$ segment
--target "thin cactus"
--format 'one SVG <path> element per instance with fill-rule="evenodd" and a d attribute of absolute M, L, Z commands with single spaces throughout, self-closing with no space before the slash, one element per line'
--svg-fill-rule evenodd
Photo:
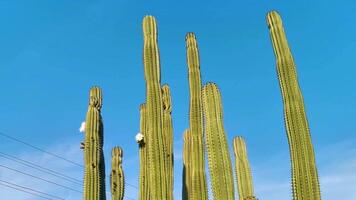
<path fill-rule="evenodd" d="M 191 179 L 190 174 L 190 156 L 192 155 L 190 147 L 191 147 L 191 140 L 189 131 L 188 129 L 184 131 L 183 138 L 184 136 L 183 141 L 184 141 L 183 148 L 183 173 L 182 192 L 182 200 L 188 200 L 189 198 L 189 194 L 191 189 L 190 182 L 189 180 Z"/>
<path fill-rule="evenodd" d="M 189 200 L 207 200 L 208 198 L 206 178 L 205 169 L 204 150 L 203 141 L 203 116 L 202 111 L 201 88 L 201 84 L 200 65 L 198 48 L 196 39 L 194 33 L 188 33 L 186 36 L 186 48 L 187 54 L 188 72 L 190 91 L 190 101 L 189 118 L 190 124 L 191 146 L 191 164 L 190 173 L 191 175 L 189 180 L 191 188 L 189 195 Z"/>
<path fill-rule="evenodd" d="M 267 19 L 267 23 L 270 31 L 270 35 L 274 50 L 276 61 L 279 82 L 283 99 L 284 107 L 284 114 L 286 130 L 289 144 L 292 169 L 292 191 L 294 200 L 302 200 L 306 199 L 311 200 L 320 200 L 321 198 L 319 184 L 314 152 L 311 139 L 307 118 L 305 112 L 303 100 L 297 77 L 296 67 L 285 34 L 281 18 L 276 11 L 268 12 Z"/>
<path fill-rule="evenodd" d="M 138 140 L 139 146 L 140 167 L 140 178 L 139 183 L 140 181 L 139 188 L 139 200 L 149 200 L 149 190 L 148 179 L 147 158 L 147 149 L 145 135 L 146 137 L 146 105 L 141 103 L 140 108 L 140 134 L 142 134 L 143 138 L 142 140 Z"/>
<path fill-rule="evenodd" d="M 110 180 L 111 190 L 112 200 L 123 200 L 124 196 L 124 183 L 125 185 L 124 175 L 122 167 L 122 162 L 123 152 L 121 148 L 119 147 L 114 147 L 112 150 L 112 163 L 111 161 L 112 167 L 110 176 Z"/>
<path fill-rule="evenodd" d="M 163 137 L 165 142 L 166 158 L 167 163 L 166 165 L 167 181 L 168 195 L 167 200 L 172 200 L 173 198 L 173 166 L 174 162 L 173 153 L 173 137 L 172 116 L 171 118 L 172 107 L 170 89 L 168 85 L 166 84 L 162 86 L 162 91 L 163 113 L 163 130 L 164 134 Z"/>
<path fill-rule="evenodd" d="M 207 83 L 203 88 L 202 97 L 203 95 L 203 102 L 205 129 L 206 146 L 208 157 L 208 161 L 213 193 L 214 199 L 219 200 L 232 200 L 235 198 L 234 191 L 234 184 L 232 168 L 228 145 L 225 132 L 223 126 L 223 118 L 221 98 L 220 93 L 216 85 L 212 83 Z"/>
<path fill-rule="evenodd" d="M 149 189 L 151 198 L 157 200 L 162 200 L 168 198 L 166 163 L 163 134 L 162 126 L 163 118 L 163 109 L 160 82 L 160 72 L 159 55 L 157 41 L 157 34 L 156 21 L 153 16 L 146 16 L 143 21 L 144 49 L 143 55 L 144 65 L 144 69 L 146 84 L 146 117 L 147 121 L 146 126 L 146 143 L 148 147 L 147 151 L 148 155 L 147 165 L 148 167 Z"/>
<path fill-rule="evenodd" d="M 105 168 L 103 150 L 103 124 L 101 115 L 102 99 L 102 93 L 101 89 L 97 87 L 93 87 L 90 91 L 90 95 L 88 111 L 86 117 L 86 122 L 84 146 L 84 160 L 85 164 L 84 185 L 84 200 L 106 200 L 105 187 Z"/>
<path fill-rule="evenodd" d="M 237 182 L 238 194 L 239 200 L 245 200 L 254 198 L 254 192 L 251 171 L 247 155 L 246 145 L 244 139 L 241 137 L 235 137 L 233 141 L 234 152 L 235 158 L 236 172 Z"/>

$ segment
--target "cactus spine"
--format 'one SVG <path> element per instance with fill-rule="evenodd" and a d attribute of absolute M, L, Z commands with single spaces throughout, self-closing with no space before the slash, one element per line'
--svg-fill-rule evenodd
<path fill-rule="evenodd" d="M 235 197 L 234 192 L 234 187 L 232 167 L 226 135 L 223 127 L 222 106 L 220 93 L 216 85 L 212 83 L 207 83 L 203 88 L 202 97 L 203 95 L 203 104 L 205 124 L 205 131 L 206 145 L 208 156 L 208 161 L 211 179 L 213 193 L 214 199 L 219 200 L 234 200 Z"/>
<path fill-rule="evenodd" d="M 123 152 L 121 148 L 119 147 L 114 147 L 112 150 L 112 168 L 110 176 L 111 190 L 112 200 L 123 200 L 124 194 L 124 175 L 122 167 L 122 160 Z"/>
<path fill-rule="evenodd" d="M 182 193 L 182 200 L 187 200 L 189 199 L 188 194 L 190 193 L 191 185 L 190 187 L 190 182 L 189 180 L 191 179 L 190 174 L 190 157 L 192 153 L 190 148 L 191 146 L 191 142 L 189 130 L 188 129 L 184 131 L 183 138 L 184 142 L 183 147 L 183 174 Z"/>
<path fill-rule="evenodd" d="M 276 11 L 268 12 L 267 19 L 268 25 L 276 59 L 277 71 L 284 104 L 284 116 L 290 151 L 292 170 L 292 184 L 293 200 L 302 200 L 306 199 L 311 200 L 320 200 L 321 198 L 318 178 L 313 147 L 311 142 L 311 138 L 307 119 L 304 108 L 303 98 L 298 84 L 296 68 L 294 62 L 293 57 L 289 48 L 280 16 Z"/>
<path fill-rule="evenodd" d="M 84 153 L 85 168 L 84 183 L 84 200 L 106 200 L 105 187 L 105 168 L 103 150 L 103 126 L 101 114 L 102 100 L 102 93 L 101 89 L 97 87 L 93 87 L 90 91 L 89 105 L 86 117 L 86 121 Z"/>
<path fill-rule="evenodd" d="M 139 146 L 140 166 L 140 176 L 139 195 L 139 200 L 149 200 L 148 176 L 147 161 L 147 155 L 146 138 L 145 140 L 146 134 L 146 105 L 141 103 L 140 108 L 140 132 L 143 136 L 143 140 L 141 141 L 137 141 L 139 142 Z"/>
<path fill-rule="evenodd" d="M 146 134 L 147 154 L 148 178 L 150 195 L 150 199 L 161 200 L 168 198 L 167 188 L 166 171 L 166 161 L 162 126 L 163 118 L 163 109 L 160 82 L 160 72 L 159 55 L 157 43 L 157 34 L 156 21 L 153 16 L 146 16 L 143 21 L 144 49 L 143 55 L 144 65 L 144 69 L 146 84 Z"/>
<path fill-rule="evenodd" d="M 254 199 L 254 192 L 252 178 L 251 171 L 247 155 L 246 145 L 244 139 L 241 137 L 235 137 L 233 141 L 234 152 L 236 165 L 237 186 L 238 190 L 238 194 L 239 200 Z"/>
<path fill-rule="evenodd" d="M 162 91 L 163 113 L 163 127 L 164 135 L 163 137 L 165 141 L 166 158 L 167 164 L 166 163 L 167 170 L 166 168 L 167 176 L 167 183 L 168 195 L 167 200 L 169 200 L 173 199 L 173 164 L 174 160 L 173 155 L 173 138 L 172 117 L 171 118 L 172 107 L 170 89 L 167 84 L 162 86 Z"/>
<path fill-rule="evenodd" d="M 191 158 L 190 162 L 191 167 L 190 176 L 188 181 L 190 181 L 191 191 L 188 195 L 190 200 L 204 200 L 208 199 L 206 179 L 205 170 L 204 151 L 203 142 L 203 116 L 202 112 L 201 89 L 201 84 L 200 65 L 198 48 L 196 39 L 194 33 L 188 33 L 186 36 L 186 48 L 187 54 L 188 72 L 190 91 L 190 108 L 189 113 L 190 129 L 189 134 L 191 134 L 191 148 Z"/>

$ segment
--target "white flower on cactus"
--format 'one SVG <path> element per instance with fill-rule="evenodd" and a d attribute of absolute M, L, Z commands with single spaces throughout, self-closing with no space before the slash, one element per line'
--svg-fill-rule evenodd
<path fill-rule="evenodd" d="M 135 138 L 137 143 L 139 143 L 143 142 L 144 137 L 143 134 L 139 133 L 135 136 Z"/>
<path fill-rule="evenodd" d="M 85 132 L 85 122 L 82 122 L 80 127 L 79 130 L 81 132 Z"/>

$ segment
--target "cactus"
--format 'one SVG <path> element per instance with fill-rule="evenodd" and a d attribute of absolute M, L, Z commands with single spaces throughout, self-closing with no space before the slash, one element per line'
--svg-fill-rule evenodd
<path fill-rule="evenodd" d="M 189 180 L 191 179 L 190 174 L 190 156 L 192 155 L 190 147 L 191 147 L 191 140 L 189 131 L 188 129 L 184 131 L 183 138 L 184 142 L 183 149 L 183 174 L 182 193 L 182 200 L 188 200 L 189 198 L 190 188 L 191 190 L 190 182 Z"/>
<path fill-rule="evenodd" d="M 302 200 L 306 199 L 311 200 L 320 200 L 321 198 L 317 171 L 312 143 L 307 118 L 305 112 L 302 94 L 298 84 L 296 68 L 294 62 L 293 57 L 289 48 L 280 16 L 276 11 L 268 12 L 267 21 L 274 50 L 276 61 L 279 82 L 283 99 L 284 107 L 284 114 L 286 130 L 289 144 L 292 169 L 292 184 L 293 200 Z"/>
<path fill-rule="evenodd" d="M 84 154 L 85 169 L 84 180 L 84 200 L 106 200 L 105 187 L 105 168 L 103 150 L 103 126 L 101 114 L 102 100 L 102 94 L 101 89 L 97 87 L 93 87 L 90 91 L 90 95 L 88 111 L 86 116 L 86 120 Z"/>
<path fill-rule="evenodd" d="M 254 197 L 254 192 L 251 171 L 247 155 L 246 145 L 244 139 L 241 137 L 235 137 L 233 141 L 234 152 L 236 165 L 236 172 L 237 182 L 238 194 L 239 200 L 253 199 Z"/>
<path fill-rule="evenodd" d="M 162 126 L 163 118 L 163 108 L 160 81 L 160 72 L 159 55 L 157 43 L 157 33 L 156 22 L 153 16 L 146 16 L 143 21 L 144 49 L 143 55 L 144 65 L 144 71 L 146 83 L 146 132 L 147 138 L 146 136 L 147 153 L 148 153 L 147 157 L 148 177 L 150 196 L 151 199 L 160 200 L 167 199 L 168 197 L 166 165 L 166 159 Z"/>
<path fill-rule="evenodd" d="M 123 152 L 121 148 L 119 147 L 114 147 L 112 150 L 112 168 L 110 176 L 111 190 L 112 200 L 123 200 L 124 194 L 124 175 L 122 167 L 122 160 Z"/>
<path fill-rule="evenodd" d="M 188 72 L 190 91 L 190 108 L 189 112 L 190 130 L 189 132 L 191 136 L 191 155 L 190 166 L 191 164 L 190 180 L 189 180 L 191 188 L 190 192 L 188 195 L 190 200 L 206 200 L 208 199 L 206 178 L 205 171 L 204 148 L 203 143 L 203 116 L 202 112 L 201 91 L 201 80 L 200 69 L 199 54 L 198 50 L 197 43 L 194 33 L 188 33 L 186 36 L 187 61 L 188 65 Z"/>
<path fill-rule="evenodd" d="M 168 195 L 167 200 L 172 200 L 173 198 L 173 164 L 174 160 L 173 155 L 173 136 L 172 119 L 171 115 L 172 109 L 171 98 L 170 89 L 168 85 L 167 84 L 162 86 L 162 91 L 163 113 L 163 127 L 164 135 L 163 135 L 165 147 L 167 165 L 166 163 L 167 170 L 166 168 L 167 178 L 167 183 Z"/>
<path fill-rule="evenodd" d="M 146 105 L 141 103 L 140 108 L 140 132 L 143 136 L 143 140 L 139 141 L 139 146 L 140 166 L 140 173 L 139 196 L 139 200 L 149 200 L 148 178 L 147 164 L 147 148 L 145 140 L 146 132 Z"/>
<path fill-rule="evenodd" d="M 207 83 L 203 88 L 202 96 L 203 98 L 203 102 L 205 129 L 206 146 L 208 157 L 208 161 L 213 193 L 214 199 L 219 200 L 232 200 L 235 198 L 234 191 L 234 187 L 232 167 L 226 135 L 223 127 L 222 106 L 220 93 L 216 85 L 212 83 Z"/>

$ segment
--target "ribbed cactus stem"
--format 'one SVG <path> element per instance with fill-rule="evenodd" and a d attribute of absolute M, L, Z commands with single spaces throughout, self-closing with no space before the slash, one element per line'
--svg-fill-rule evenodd
<path fill-rule="evenodd" d="M 163 130 L 164 134 L 163 136 L 165 143 L 166 158 L 167 164 L 166 163 L 167 171 L 167 183 L 168 195 L 167 200 L 172 200 L 173 198 L 173 160 L 174 162 L 173 155 L 173 134 L 172 119 L 171 115 L 172 109 L 172 103 L 170 90 L 169 86 L 166 84 L 162 86 L 162 90 L 163 112 Z"/>
<path fill-rule="evenodd" d="M 237 182 L 238 194 L 239 200 L 245 200 L 249 197 L 251 199 L 254 195 L 253 183 L 252 178 L 251 171 L 247 155 L 247 151 L 245 142 L 243 138 L 238 136 L 234 138 L 233 143 L 235 159 L 236 170 Z"/>
<path fill-rule="evenodd" d="M 148 147 L 148 158 L 147 162 L 149 179 L 149 189 L 151 198 L 156 200 L 167 199 L 168 197 L 167 188 L 166 157 L 164 147 L 164 143 L 162 127 L 163 117 L 163 110 L 160 80 L 160 72 L 159 55 L 157 43 L 157 33 L 156 22 L 153 16 L 146 16 L 143 21 L 144 49 L 143 55 L 144 65 L 144 69 L 146 84 L 146 120 L 147 118 L 146 127 L 146 143 Z"/>
<path fill-rule="evenodd" d="M 184 140 L 183 149 L 183 173 L 182 192 L 182 200 L 188 200 L 191 188 L 190 183 L 191 178 L 190 173 L 190 163 L 191 149 L 190 150 L 191 144 L 191 140 L 189 131 L 188 129 L 184 131 L 183 138 L 183 142 Z"/>
<path fill-rule="evenodd" d="M 191 140 L 191 169 L 190 175 L 191 189 L 191 193 L 188 194 L 190 200 L 206 200 L 208 199 L 205 168 L 204 156 L 203 137 L 203 116 L 202 112 L 201 85 L 200 65 L 198 48 L 196 39 L 194 33 L 188 33 L 186 36 L 186 48 L 187 54 L 188 72 L 190 92 L 190 104 L 189 115 Z"/>
<path fill-rule="evenodd" d="M 85 165 L 84 186 L 84 200 L 106 200 L 105 187 L 105 168 L 103 150 L 103 126 L 101 114 L 102 100 L 102 93 L 101 89 L 97 87 L 93 87 L 90 91 L 89 105 L 86 117 L 86 122 L 84 146 L 84 161 Z"/>
<path fill-rule="evenodd" d="M 140 181 L 139 188 L 139 200 L 149 200 L 148 170 L 147 165 L 147 151 L 146 138 L 145 140 L 146 134 L 146 105 L 141 103 L 140 108 L 140 134 L 142 134 L 143 138 L 142 140 L 137 141 L 139 145 L 140 168 L 140 178 L 139 183 Z"/>
<path fill-rule="evenodd" d="M 112 167 L 110 175 L 110 180 L 111 190 L 112 200 L 123 200 L 124 196 L 124 175 L 122 167 L 122 162 L 123 152 L 121 148 L 119 147 L 114 147 L 112 150 Z"/>
<path fill-rule="evenodd" d="M 268 12 L 267 19 L 268 25 L 276 59 L 277 71 L 284 104 L 284 114 L 286 130 L 289 144 L 292 169 L 292 184 L 293 200 L 320 200 L 321 198 L 317 171 L 309 127 L 304 107 L 303 99 L 297 77 L 296 67 L 290 50 L 288 44 L 280 16 L 276 11 Z"/>
<path fill-rule="evenodd" d="M 213 193 L 214 199 L 219 200 L 234 200 L 235 197 L 234 192 L 234 184 L 232 168 L 228 145 L 225 132 L 223 126 L 223 118 L 221 98 L 220 93 L 216 85 L 212 83 L 207 83 L 203 88 L 202 97 L 203 95 L 203 105 L 204 113 L 206 146 L 208 157 L 208 161 Z"/>

